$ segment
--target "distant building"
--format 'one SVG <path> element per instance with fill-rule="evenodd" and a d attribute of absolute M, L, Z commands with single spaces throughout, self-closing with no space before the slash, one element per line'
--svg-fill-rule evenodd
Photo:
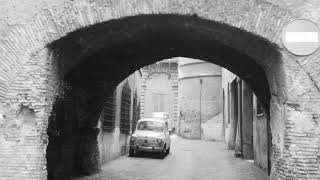
<path fill-rule="evenodd" d="M 179 81 L 178 85 L 179 89 L 179 111 L 179 133 L 182 137 L 189 138 L 193 138 L 211 140 L 222 140 L 222 119 L 220 114 L 222 109 L 221 75 L 221 67 L 208 62 L 187 58 L 179 58 Z"/>
<path fill-rule="evenodd" d="M 178 120 L 178 63 L 177 59 L 168 59 L 146 66 L 141 69 L 142 73 L 141 88 L 141 109 L 140 113 L 141 117 L 152 117 L 155 112 L 168 112 L 170 118 L 172 122 L 172 126 L 177 130 Z"/>

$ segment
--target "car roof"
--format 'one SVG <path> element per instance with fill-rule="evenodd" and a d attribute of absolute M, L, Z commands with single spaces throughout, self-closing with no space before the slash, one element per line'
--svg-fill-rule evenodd
<path fill-rule="evenodd" d="M 143 118 L 138 121 L 138 122 L 145 121 L 151 121 L 164 123 L 165 122 L 163 118 L 153 117 L 149 117 L 151 118 Z"/>

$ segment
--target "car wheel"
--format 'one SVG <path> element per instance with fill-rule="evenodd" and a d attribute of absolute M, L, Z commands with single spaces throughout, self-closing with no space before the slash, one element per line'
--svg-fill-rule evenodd
<path fill-rule="evenodd" d="M 167 152 L 166 149 L 166 145 L 165 145 L 163 150 L 160 154 L 160 158 L 163 159 L 164 159 L 167 153 L 165 152 Z"/>
<path fill-rule="evenodd" d="M 129 157 L 134 157 L 135 155 L 135 150 L 130 148 L 129 151 Z"/>
<path fill-rule="evenodd" d="M 169 154 L 170 152 L 170 147 L 169 147 L 166 152 L 166 154 Z"/>

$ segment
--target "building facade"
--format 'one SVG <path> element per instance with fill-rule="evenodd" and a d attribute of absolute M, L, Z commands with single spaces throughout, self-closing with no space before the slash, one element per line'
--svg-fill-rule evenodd
<path fill-rule="evenodd" d="M 100 116 L 99 122 L 99 126 L 100 132 L 98 135 L 98 140 L 100 156 L 100 162 L 103 164 L 107 162 L 115 159 L 122 155 L 128 154 L 129 148 L 129 136 L 133 133 L 136 124 L 140 117 L 140 96 L 141 90 L 140 86 L 141 82 L 142 74 L 139 69 L 132 74 L 120 83 L 113 92 L 107 99 L 102 112 Z"/>
<path fill-rule="evenodd" d="M 222 105 L 221 80 L 221 67 L 207 62 L 194 59 L 184 58 L 179 58 L 179 111 L 179 133 L 182 137 L 191 138 L 197 138 L 211 140 L 222 140 L 222 119 L 220 114 Z"/>
<path fill-rule="evenodd" d="M 222 71 L 222 81 L 223 103 L 223 124 L 224 138 L 228 149 L 233 150 L 236 156 L 253 160 L 255 164 L 267 172 L 270 173 L 271 161 L 270 147 L 271 137 L 269 122 L 270 118 L 265 108 L 255 95 L 250 87 L 246 82 L 235 75 L 231 72 L 223 68 Z"/>
<path fill-rule="evenodd" d="M 172 127 L 173 128 L 177 129 L 178 123 L 178 112 L 179 114 L 178 105 L 178 59 L 174 58 L 160 61 L 156 63 L 146 66 L 141 69 L 142 73 L 141 88 L 141 106 L 140 117 L 152 117 L 154 112 L 169 112 L 169 118 L 171 119 Z"/>

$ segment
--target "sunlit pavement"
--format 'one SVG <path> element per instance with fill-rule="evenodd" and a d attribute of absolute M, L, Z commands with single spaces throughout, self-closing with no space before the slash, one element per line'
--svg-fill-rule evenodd
<path fill-rule="evenodd" d="M 103 165 L 102 170 L 99 174 L 78 178 L 75 180 L 156 180 L 267 180 L 268 178 L 267 174 L 250 162 L 234 157 L 232 151 L 229 151 L 224 148 L 224 144 L 220 142 L 214 142 L 194 140 L 188 140 L 172 135 L 171 153 L 163 159 L 160 159 L 156 156 L 147 154 L 143 154 L 137 157 L 132 157 L 124 156 L 118 159 Z"/>

